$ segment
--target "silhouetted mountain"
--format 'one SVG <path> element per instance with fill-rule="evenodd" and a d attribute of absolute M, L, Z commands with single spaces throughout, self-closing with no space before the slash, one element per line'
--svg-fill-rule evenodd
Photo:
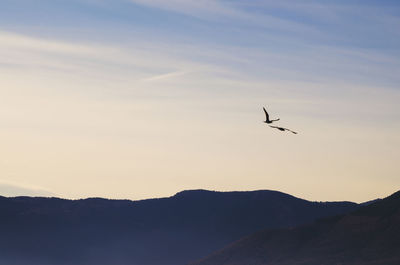
<path fill-rule="evenodd" d="M 312 224 L 300 226 L 296 228 L 276 229 L 259 232 L 236 242 L 225 248 L 200 261 L 192 263 L 192 265 L 298 265 L 336 265 L 340 264 L 353 265 L 400 265 L 400 191 L 382 200 L 377 200 L 348 214 L 320 220 Z"/>
<path fill-rule="evenodd" d="M 202 257 L 246 235 L 262 229 L 293 226 L 310 222 L 318 218 L 335 215 L 353 210 L 359 205 L 348 202 L 336 202 L 320 203 L 307 201 L 282 193 L 274 191 L 230 192 L 215 192 L 199 190 L 181 192 L 172 197 L 139 201 L 113 200 L 94 198 L 82 200 L 67 200 L 55 198 L 42 198 L 20 197 L 10 198 L 0 197 L 0 264 L 15 265 L 73 265 L 101 265 L 105 264 L 122 265 L 180 265 Z"/>

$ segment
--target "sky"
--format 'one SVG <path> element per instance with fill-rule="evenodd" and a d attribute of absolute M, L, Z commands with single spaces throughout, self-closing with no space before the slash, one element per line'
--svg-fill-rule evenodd
<path fill-rule="evenodd" d="M 400 3 L 395 0 L 343 0 L 327 1 L 305 0 L 224 0 L 2 0 L 0 11 L 0 194 L 5 196 L 30 195 L 56 196 L 67 198 L 104 197 L 108 198 L 139 199 L 169 196 L 186 189 L 207 189 L 221 191 L 271 189 L 315 201 L 346 200 L 361 202 L 386 196 L 400 189 Z M 296 135 L 269 128 L 264 122 L 263 105 L 269 111 L 271 118 L 281 118 L 276 124 L 300 132 Z"/>

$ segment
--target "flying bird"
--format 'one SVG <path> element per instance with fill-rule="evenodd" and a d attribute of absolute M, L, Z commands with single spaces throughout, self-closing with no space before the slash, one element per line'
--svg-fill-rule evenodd
<path fill-rule="evenodd" d="M 270 120 L 269 117 L 269 115 L 265 108 L 263 106 L 264 113 L 265 111 L 266 119 L 264 122 L 265 123 L 270 124 L 274 122 L 274 121 L 278 121 L 280 120 L 279 118 L 274 120 Z"/>
<path fill-rule="evenodd" d="M 281 131 L 288 131 L 294 133 L 292 134 L 296 134 L 298 133 L 287 128 L 275 126 L 268 125 L 272 128 L 275 128 Z"/>

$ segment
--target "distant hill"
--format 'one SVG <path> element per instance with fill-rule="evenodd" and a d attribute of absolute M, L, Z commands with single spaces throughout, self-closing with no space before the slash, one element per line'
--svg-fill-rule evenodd
<path fill-rule="evenodd" d="M 244 236 L 263 229 L 290 227 L 310 222 L 318 218 L 335 215 L 354 210 L 359 205 L 349 202 L 331 202 L 323 203 L 306 201 L 280 192 L 272 191 L 232 192 L 216 192 L 201 190 L 182 191 L 173 197 L 138 201 L 98 199 L 68 200 L 53 198 L 16 197 L 12 198 L 0 197 L 0 264 L 15 265 L 93 265 L 126 265 L 182 265 L 202 257 Z"/>
<path fill-rule="evenodd" d="M 310 225 L 304 225 L 296 228 L 276 229 L 262 231 L 240 240 L 202 260 L 190 264 L 195 265 L 288 265 L 322 265 L 336 265 L 340 264 L 347 265 L 400 265 L 400 191 L 382 200 L 377 200 L 348 214 L 320 220 Z"/>

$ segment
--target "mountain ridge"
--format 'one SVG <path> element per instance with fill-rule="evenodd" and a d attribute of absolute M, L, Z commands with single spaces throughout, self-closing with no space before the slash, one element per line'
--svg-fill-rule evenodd
<path fill-rule="evenodd" d="M 311 202 L 280 192 L 267 190 L 244 192 L 219 192 L 203 190 L 181 191 L 170 197 L 140 200 L 138 201 L 91 198 L 76 200 L 36 197 L 0 197 L 0 262 L 12 265 L 28 264 L 47 265 L 53 264 L 64 265 L 85 265 L 95 263 L 99 265 L 114 263 L 120 265 L 130 264 L 151 265 L 182 265 L 206 255 L 244 236 L 266 228 L 290 227 L 309 222 L 322 217 L 334 215 L 356 209 L 359 204 L 348 202 Z M 17 253 L 24 253 L 23 257 Z"/>
<path fill-rule="evenodd" d="M 151 200 L 155 200 L 171 198 L 184 196 L 187 194 L 237 194 L 262 193 L 264 192 L 280 194 L 285 196 L 310 202 L 316 202 L 320 203 L 331 202 L 343 202 L 356 203 L 352 201 L 348 200 L 337 200 L 321 201 L 305 199 L 298 196 L 295 196 L 285 192 L 275 190 L 263 189 L 252 190 L 244 191 L 243 190 L 237 191 L 222 191 L 218 190 L 196 189 L 190 189 L 177 192 L 170 196 L 166 196 L 150 198 L 140 199 L 131 199 L 99 197 L 95 196 L 93 197 L 89 196 L 89 197 L 73 199 L 65 198 L 57 196 L 29 196 L 25 195 L 11 196 L 5 196 L 0 194 L 0 198 L 31 198 L 52 199 L 56 199 L 70 201 L 96 200 L 118 201 L 139 202 Z M 357 203 L 361 205 L 370 203 L 381 199 L 379 198 L 359 203 Z"/>

